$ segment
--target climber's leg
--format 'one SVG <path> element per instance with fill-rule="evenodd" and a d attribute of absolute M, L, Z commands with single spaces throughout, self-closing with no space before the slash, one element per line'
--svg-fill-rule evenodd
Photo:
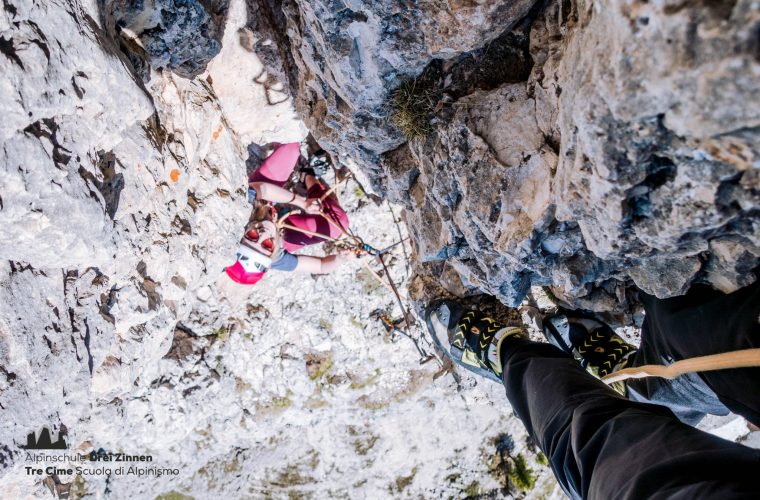
<path fill-rule="evenodd" d="M 300 147 L 299 143 L 290 143 L 277 146 L 270 156 L 265 159 L 262 163 L 249 177 L 249 182 L 265 182 L 281 186 L 289 179 L 300 158 Z"/>
<path fill-rule="evenodd" d="M 704 285 L 694 286 L 686 295 L 663 300 L 643 293 L 639 296 L 647 310 L 642 332 L 641 347 L 630 364 L 636 366 L 647 364 L 666 364 L 686 358 L 760 347 L 760 279 L 751 285 L 729 294 L 724 294 Z M 679 377 L 672 382 L 653 377 L 629 381 L 627 385 L 629 396 L 635 399 L 643 399 L 672 406 L 680 416 L 690 408 L 702 413 L 725 414 L 727 408 L 760 427 L 760 390 L 753 390 L 760 380 L 760 368 L 750 368 L 713 371 Z M 695 414 L 693 418 L 698 420 L 699 415 Z"/>
<path fill-rule="evenodd" d="M 529 432 L 549 459 L 552 469 L 566 492 L 573 498 L 746 498 L 760 493 L 760 485 L 752 472 L 760 470 L 760 452 L 716 437 L 679 422 L 666 407 L 629 401 L 584 371 L 574 359 L 553 346 L 518 338 L 508 338 L 502 346 L 503 380 L 509 401 Z"/>

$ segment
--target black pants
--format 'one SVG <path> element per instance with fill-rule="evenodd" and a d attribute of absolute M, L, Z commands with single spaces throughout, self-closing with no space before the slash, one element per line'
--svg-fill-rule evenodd
<path fill-rule="evenodd" d="M 665 407 L 624 398 L 584 371 L 573 359 L 551 345 L 510 338 L 504 345 L 504 382 L 508 399 L 530 434 L 547 456 L 558 480 L 567 494 L 573 498 L 617 499 L 622 498 L 760 498 L 760 452 L 707 434 L 679 421 L 671 410 Z M 655 362 L 760 346 L 760 283 L 728 295 L 698 288 L 683 297 L 666 300 L 644 297 L 647 317 L 642 333 L 642 350 L 636 363 Z M 726 407 L 757 424 L 760 413 L 760 369 L 743 369 L 701 374 L 700 378 Z M 631 386 L 640 394 L 663 394 L 663 389 L 658 382 L 650 379 Z"/>
<path fill-rule="evenodd" d="M 695 286 L 684 296 L 663 300 L 640 293 L 640 299 L 645 306 L 646 314 L 640 347 L 632 361 L 632 367 L 647 364 L 667 364 L 680 359 L 744 349 L 760 347 L 760 278 L 754 284 L 727 295 L 703 285 Z M 673 381 L 652 377 L 627 382 L 629 397 L 636 400 L 666 405 L 687 423 L 697 423 L 705 413 L 725 414 L 730 410 L 760 427 L 760 368 L 711 371 L 679 377 Z"/>

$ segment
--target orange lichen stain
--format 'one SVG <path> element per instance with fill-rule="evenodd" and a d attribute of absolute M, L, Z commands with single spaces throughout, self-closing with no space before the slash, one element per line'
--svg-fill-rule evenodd
<path fill-rule="evenodd" d="M 220 135 L 223 129 L 223 127 L 221 124 L 213 134 L 212 139 L 214 141 L 216 141 Z"/>
<path fill-rule="evenodd" d="M 170 179 L 175 183 L 179 180 L 180 176 L 180 172 L 179 170 L 175 168 L 170 171 Z"/>

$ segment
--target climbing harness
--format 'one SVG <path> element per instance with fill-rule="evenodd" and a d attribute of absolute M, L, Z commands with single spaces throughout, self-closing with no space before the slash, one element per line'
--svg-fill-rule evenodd
<path fill-rule="evenodd" d="M 625 368 L 602 377 L 602 381 L 608 385 L 626 380 L 650 377 L 660 377 L 670 380 L 687 373 L 711 371 L 724 369 L 760 367 L 760 348 L 755 348 L 703 356 L 695 357 L 678 361 L 667 366 L 661 365 L 644 365 L 635 367 Z"/>

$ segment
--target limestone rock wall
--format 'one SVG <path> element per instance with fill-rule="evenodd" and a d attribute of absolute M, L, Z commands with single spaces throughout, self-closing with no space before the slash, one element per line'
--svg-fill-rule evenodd
<path fill-rule="evenodd" d="M 0 498 L 239 498 L 450 497 L 472 492 L 494 495 L 507 486 L 504 471 L 494 467 L 499 442 L 514 443 L 514 452 L 526 455 L 539 476 L 539 490 L 551 493 L 556 486 L 546 468 L 534 462 L 521 424 L 506 411 L 503 389 L 465 376 L 444 375 L 436 359 L 423 364 L 411 340 L 386 332 L 376 315 L 401 316 L 392 294 L 372 275 L 383 271 L 376 262 L 354 262 L 332 275 L 317 277 L 271 272 L 255 287 L 236 286 L 221 271 L 230 263 L 250 210 L 245 194 L 246 171 L 272 142 L 301 141 L 306 132 L 275 73 L 268 73 L 252 51 L 269 46 L 273 58 L 281 51 L 249 26 L 245 2 L 5 0 L 0 8 L 0 224 Z M 98 450 L 152 456 L 153 463 L 138 465 L 177 473 L 110 476 L 103 474 L 27 473 L 26 437 L 45 428 L 65 439 L 70 455 Z M 340 196 L 359 235 L 381 249 L 406 236 L 403 225 L 396 226 L 398 208 L 378 203 L 351 180 Z M 385 258 L 403 295 L 409 274 L 400 247 Z M 484 439 L 476 441 L 458 430 L 463 420 Z M 77 463 L 90 471 L 123 464 Z M 359 96 L 359 83 L 346 86 Z"/>
<path fill-rule="evenodd" d="M 118 0 L 98 0 L 100 18 L 108 34 L 116 40 L 137 72 L 145 79 L 149 79 L 148 68 L 159 69 L 164 68 L 183 78 L 191 78 L 204 72 L 207 65 L 221 50 L 229 0 L 144 0 L 140 1 Z"/>
<path fill-rule="evenodd" d="M 171 344 L 175 323 L 193 310 L 197 292 L 214 283 L 236 245 L 236 234 L 247 219 L 245 194 L 239 179 L 244 173 L 245 150 L 227 125 L 210 84 L 201 80 L 190 81 L 158 71 L 145 86 L 99 19 L 101 12 L 93 2 L 6 2 L 0 14 L 4 61 L 0 161 L 0 359 L 1 370 L 0 399 L 3 412 L 0 441 L 5 454 L 2 468 L 25 465 L 17 446 L 28 432 L 68 429 L 68 441 L 75 450 L 98 434 L 98 408 L 118 408 L 128 393 L 158 365 Z M 33 477 L 9 479 L 4 497 L 15 497 L 12 487 L 33 481 Z M 111 420 L 120 435 L 131 427 L 130 418 Z M 215 316 L 206 324 L 224 320 Z"/>
<path fill-rule="evenodd" d="M 388 92 L 402 79 L 416 76 L 433 60 L 450 58 L 485 45 L 526 15 L 536 0 L 519 0 L 508 2 L 433 1 L 429 2 L 365 1 L 354 2 L 290 0 L 282 3 L 279 9 L 285 14 L 284 25 L 275 28 L 288 34 L 285 43 L 290 44 L 288 57 L 296 67 L 291 83 L 297 109 L 322 145 L 340 155 L 360 161 L 367 169 L 375 164 L 380 154 L 398 146 L 404 139 L 387 121 L 384 106 Z M 268 3 L 248 1 L 257 5 Z"/>
<path fill-rule="evenodd" d="M 468 290 L 486 290 L 512 306 L 520 302 L 530 285 L 554 285 L 556 294 L 577 305 L 599 309 L 609 308 L 631 284 L 662 298 L 680 294 L 694 281 L 705 281 L 726 292 L 747 284 L 760 255 L 759 188 L 760 62 L 758 50 L 756 5 L 750 0 L 720 2 L 555 0 L 543 2 L 504 2 L 502 11 L 491 2 L 410 4 L 404 11 L 383 2 L 357 9 L 342 3 L 284 3 L 291 55 L 298 69 L 298 82 L 293 91 L 316 136 L 336 153 L 353 156 L 389 198 L 407 206 L 406 219 L 414 238 L 419 273 L 444 258 Z M 411 76 L 430 97 L 428 115 L 431 131 L 424 140 L 407 141 L 389 123 L 386 103 L 392 92 Z M 528 72 L 519 69 L 527 54 Z"/>

